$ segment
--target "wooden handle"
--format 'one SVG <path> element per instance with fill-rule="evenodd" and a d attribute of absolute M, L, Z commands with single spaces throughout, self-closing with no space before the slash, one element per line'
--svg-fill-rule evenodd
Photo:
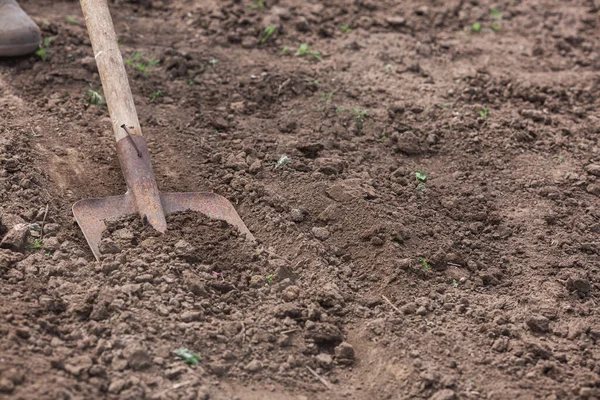
<path fill-rule="evenodd" d="M 141 130 L 126 72 L 125 67 L 108 7 L 107 0 L 80 0 L 94 54 L 110 115 L 115 136 L 117 142 L 128 135 L 121 125 L 126 124 L 129 128 L 131 133 L 141 135 Z"/>

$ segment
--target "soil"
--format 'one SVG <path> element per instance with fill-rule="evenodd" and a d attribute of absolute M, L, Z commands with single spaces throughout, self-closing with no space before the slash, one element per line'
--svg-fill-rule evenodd
<path fill-rule="evenodd" d="M 599 10 L 596 1 L 485 1 L 301 0 L 115 1 L 110 2 L 142 128 L 147 139 L 160 188 L 171 191 L 214 191 L 230 199 L 258 241 L 251 245 L 228 225 L 190 212 L 168 216 L 169 232 L 160 236 L 134 216 L 110 222 L 101 245 L 103 260 L 96 262 L 70 212 L 78 199 L 121 194 L 125 191 L 105 104 L 91 104 L 91 90 L 103 92 L 77 1 L 21 1 L 47 38 L 44 53 L 0 62 L 0 399 L 114 399 L 600 399 L 600 257 L 597 237 L 600 230 Z M 200 357 L 189 363 L 175 353 L 183 348 Z"/>

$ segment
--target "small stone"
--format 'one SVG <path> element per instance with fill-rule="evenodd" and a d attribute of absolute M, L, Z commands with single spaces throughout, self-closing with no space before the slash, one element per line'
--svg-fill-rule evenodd
<path fill-rule="evenodd" d="M 549 319 L 539 314 L 535 314 L 527 318 L 526 323 L 531 330 L 536 333 L 545 333 L 549 332 Z"/>
<path fill-rule="evenodd" d="M 416 310 L 416 314 L 421 316 L 425 316 L 427 313 L 428 312 L 426 307 L 425 306 L 421 306 Z"/>
<path fill-rule="evenodd" d="M 290 212 L 290 219 L 294 222 L 299 223 L 305 220 L 307 213 L 305 210 L 297 209 L 292 209 Z"/>
<path fill-rule="evenodd" d="M 402 27 L 406 25 L 406 21 L 405 18 L 398 16 L 390 16 L 392 17 L 388 17 L 385 19 L 387 23 L 391 26 L 395 28 Z"/>
<path fill-rule="evenodd" d="M 577 292 L 580 296 L 584 296 L 590 293 L 591 289 L 591 283 L 586 279 L 579 277 L 570 277 L 567 281 L 566 286 L 569 291 L 573 292 L 573 291 Z"/>
<path fill-rule="evenodd" d="M 255 160 L 250 166 L 248 170 L 250 174 L 255 174 L 261 171 L 262 171 L 263 167 L 262 162 L 259 160 Z"/>
<path fill-rule="evenodd" d="M 117 244 L 111 239 L 109 238 L 105 238 L 107 239 L 103 239 L 100 243 L 99 248 L 101 254 L 116 254 L 120 252 L 121 250 Z"/>
<path fill-rule="evenodd" d="M 127 385 L 127 381 L 124 379 L 116 379 L 112 381 L 111 382 L 108 388 L 108 392 L 110 393 L 117 394 L 121 392 Z"/>
<path fill-rule="evenodd" d="M 313 227 L 311 231 L 315 237 L 316 238 L 320 240 L 326 240 L 330 235 L 329 230 L 325 227 Z"/>
<path fill-rule="evenodd" d="M 10 250 L 18 252 L 22 252 L 26 247 L 28 238 L 30 234 L 29 230 L 28 225 L 23 223 L 14 225 L 5 235 L 0 243 L 0 248 L 10 249 Z"/>
<path fill-rule="evenodd" d="M 296 30 L 298 30 L 300 32 L 306 32 L 310 31 L 310 26 L 306 18 L 302 16 L 301 16 L 296 20 L 295 24 Z"/>
<path fill-rule="evenodd" d="M 374 236 L 370 238 L 370 243 L 375 246 L 381 246 L 384 244 L 384 240 L 378 236 Z"/>
<path fill-rule="evenodd" d="M 17 336 L 22 337 L 20 338 L 26 339 L 30 338 L 31 334 L 28 328 L 24 327 L 21 327 L 17 328 L 15 332 L 16 332 Z"/>
<path fill-rule="evenodd" d="M 350 364 L 354 362 L 355 356 L 355 351 L 352 345 L 346 342 L 341 342 L 334 350 L 335 356 L 338 362 L 342 364 Z"/>
<path fill-rule="evenodd" d="M 407 315 L 416 313 L 417 309 L 417 307 L 416 303 L 412 302 L 401 307 L 403 314 Z"/>
<path fill-rule="evenodd" d="M 450 389 L 443 389 L 433 394 L 430 398 L 430 400 L 454 400 L 456 399 L 456 395 L 454 391 Z"/>
<path fill-rule="evenodd" d="M 245 370 L 249 372 L 254 373 L 259 371 L 263 368 L 263 364 L 258 360 L 253 360 L 245 366 Z"/>
<path fill-rule="evenodd" d="M 128 360 L 128 364 L 130 368 L 136 371 L 140 371 L 148 368 L 152 365 L 152 361 L 150 355 L 145 351 L 141 349 L 135 351 L 129 356 Z"/>
<path fill-rule="evenodd" d="M 249 286 L 253 288 L 257 288 L 261 287 L 265 285 L 266 281 L 265 277 L 264 277 L 260 275 L 254 275 L 250 278 L 249 285 Z"/>
<path fill-rule="evenodd" d="M 203 320 L 203 313 L 200 311 L 184 311 L 181 315 L 181 317 L 182 321 L 186 322 L 201 321 Z"/>
<path fill-rule="evenodd" d="M 321 367 L 328 370 L 332 368 L 333 364 L 333 359 L 331 355 L 324 353 L 319 353 L 315 358 L 320 367 Z"/>
<path fill-rule="evenodd" d="M 0 381 L 0 393 L 12 393 L 14 390 L 15 386 L 13 382 L 5 378 L 1 378 Z"/>
<path fill-rule="evenodd" d="M 228 121 L 224 118 L 221 116 L 215 116 L 210 122 L 212 127 L 218 130 L 222 130 L 225 131 L 229 129 L 230 125 Z"/>
<path fill-rule="evenodd" d="M 167 370 L 166 372 L 165 370 L 165 375 L 168 379 L 173 380 L 177 379 L 180 376 L 184 373 L 188 371 L 188 367 L 182 365 Z"/>
<path fill-rule="evenodd" d="M 57 237 L 49 237 L 49 238 L 45 238 L 42 242 L 42 247 L 46 250 L 51 251 L 55 251 L 59 249 L 60 247 L 60 243 Z"/>
<path fill-rule="evenodd" d="M 326 190 L 326 194 L 331 198 L 336 201 L 343 203 L 349 202 L 353 200 L 355 196 L 350 193 L 345 186 L 339 184 L 335 184 L 337 185 L 333 185 Z"/>
<path fill-rule="evenodd" d="M 600 185 L 596 184 L 590 184 L 586 187 L 586 191 L 591 194 L 598 196 L 600 196 Z"/>
<path fill-rule="evenodd" d="M 596 176 L 600 176 L 600 164 L 590 164 L 585 167 L 586 172 L 587 172 L 592 175 Z"/>
<path fill-rule="evenodd" d="M 290 302 L 295 300 L 298 299 L 300 293 L 300 289 L 298 286 L 292 285 L 285 288 L 282 293 L 282 297 L 285 301 Z"/>
<path fill-rule="evenodd" d="M 93 361 L 90 356 L 85 355 L 81 356 L 76 356 L 69 359 L 65 361 L 64 368 L 65 370 L 73 375 L 78 376 L 89 369 L 93 365 Z"/>
<path fill-rule="evenodd" d="M 508 347 L 508 339 L 504 338 L 497 338 L 499 339 L 495 340 L 492 346 L 492 350 L 493 350 L 497 352 L 503 352 L 507 351 Z"/>
<path fill-rule="evenodd" d="M 408 155 L 419 155 L 422 151 L 420 145 L 420 141 L 418 137 L 413 133 L 409 131 L 397 135 L 397 150 L 402 153 Z"/>

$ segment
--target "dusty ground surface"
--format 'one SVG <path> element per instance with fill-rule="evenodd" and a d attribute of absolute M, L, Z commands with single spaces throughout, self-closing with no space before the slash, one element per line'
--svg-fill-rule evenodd
<path fill-rule="evenodd" d="M 42 54 L 0 62 L 0 236 L 4 238 L 0 255 L 0 398 L 256 399 L 591 399 L 600 397 L 599 235 L 600 231 L 599 79 L 598 4 L 590 0 L 561 1 L 268 1 L 136 1 L 116 1 L 111 4 L 137 107 L 161 188 L 174 191 L 212 190 L 230 199 L 260 243 L 253 247 L 230 228 L 193 214 L 172 215 L 168 233 L 160 237 L 134 218 L 111 223 L 102 244 L 104 260 L 95 262 L 69 210 L 75 200 L 123 193 L 125 187 L 117 162 L 106 106 L 90 104 L 89 89 L 102 91 L 77 1 L 22 1 L 48 38 Z M 188 365 L 174 354 L 183 347 L 200 356 L 197 365 Z M 425 184 L 417 185 L 416 171 L 428 175 Z M 285 154 L 292 162 L 275 164 Z"/>

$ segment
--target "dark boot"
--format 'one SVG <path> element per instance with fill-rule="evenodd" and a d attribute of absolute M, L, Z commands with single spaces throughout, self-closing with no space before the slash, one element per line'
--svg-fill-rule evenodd
<path fill-rule="evenodd" d="M 0 0 L 0 57 L 20 56 L 32 53 L 38 49 L 41 38 L 40 30 L 36 24 L 19 6 L 15 0 Z"/>

